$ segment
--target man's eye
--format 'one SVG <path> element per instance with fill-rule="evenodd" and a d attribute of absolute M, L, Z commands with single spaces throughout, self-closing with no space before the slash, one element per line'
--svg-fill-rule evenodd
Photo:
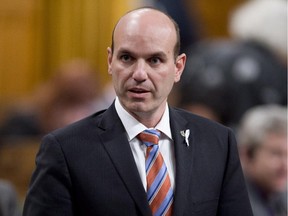
<path fill-rule="evenodd" d="M 150 63 L 153 64 L 159 64 L 161 61 L 159 57 L 153 57 L 150 59 Z"/>
<path fill-rule="evenodd" d="M 120 59 L 125 62 L 131 61 L 131 56 L 125 54 L 125 55 L 120 56 Z"/>

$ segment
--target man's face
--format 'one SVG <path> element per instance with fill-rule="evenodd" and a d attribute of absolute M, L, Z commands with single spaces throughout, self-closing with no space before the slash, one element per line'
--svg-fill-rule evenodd
<path fill-rule="evenodd" d="M 108 49 L 108 56 L 109 74 L 111 74 L 116 93 L 121 103 L 127 111 L 136 116 L 140 113 L 161 113 L 164 109 L 167 98 L 172 88 L 174 83 L 179 81 L 182 72 L 184 68 L 186 57 L 185 55 L 179 56 L 175 61 L 174 52 L 174 48 L 176 41 L 176 35 L 174 25 L 161 17 L 157 21 L 153 15 L 149 18 L 143 19 L 137 16 L 129 19 L 125 19 L 120 22 L 116 28 L 114 34 L 114 50 Z"/>
<path fill-rule="evenodd" d="M 285 190 L 287 182 L 287 137 L 285 134 L 281 135 L 277 134 L 271 134 L 273 133 L 267 135 L 265 140 L 264 140 L 263 144 L 257 151 L 254 158 L 250 162 L 250 173 L 253 177 L 266 191 L 271 192 L 277 192 Z"/>

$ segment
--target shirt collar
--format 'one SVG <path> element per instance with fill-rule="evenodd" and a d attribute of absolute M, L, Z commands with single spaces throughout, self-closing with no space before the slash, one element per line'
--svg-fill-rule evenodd
<path fill-rule="evenodd" d="M 128 136 L 129 141 L 130 141 L 134 138 L 141 132 L 148 128 L 137 120 L 130 114 L 124 109 L 120 102 L 118 97 L 116 97 L 115 104 L 116 111 L 124 126 Z M 169 138 L 172 139 L 170 125 L 169 110 L 168 105 L 166 102 L 166 107 L 163 115 L 160 121 L 156 126 L 157 127 L 154 128 L 159 130 L 163 133 Z"/>

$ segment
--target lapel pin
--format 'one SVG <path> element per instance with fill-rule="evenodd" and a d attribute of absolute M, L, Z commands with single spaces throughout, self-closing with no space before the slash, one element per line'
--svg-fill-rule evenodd
<path fill-rule="evenodd" d="M 184 130 L 186 131 L 182 130 L 184 131 L 180 131 L 180 134 L 184 137 L 186 144 L 187 147 L 189 147 L 189 140 L 188 139 L 190 135 L 190 130 L 188 129 Z"/>

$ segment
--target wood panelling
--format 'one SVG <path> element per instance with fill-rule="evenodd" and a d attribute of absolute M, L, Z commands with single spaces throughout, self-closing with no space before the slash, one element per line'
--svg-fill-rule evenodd
<path fill-rule="evenodd" d="M 36 18 L 39 12 L 37 1 L 1 0 L 0 3 L 0 75 L 0 95 L 1 101 L 12 100 L 30 91 L 33 84 L 39 81 L 40 75 L 38 72 L 36 55 L 40 53 L 41 48 L 39 44 L 41 37 L 38 37 L 39 29 L 38 21 Z"/>

